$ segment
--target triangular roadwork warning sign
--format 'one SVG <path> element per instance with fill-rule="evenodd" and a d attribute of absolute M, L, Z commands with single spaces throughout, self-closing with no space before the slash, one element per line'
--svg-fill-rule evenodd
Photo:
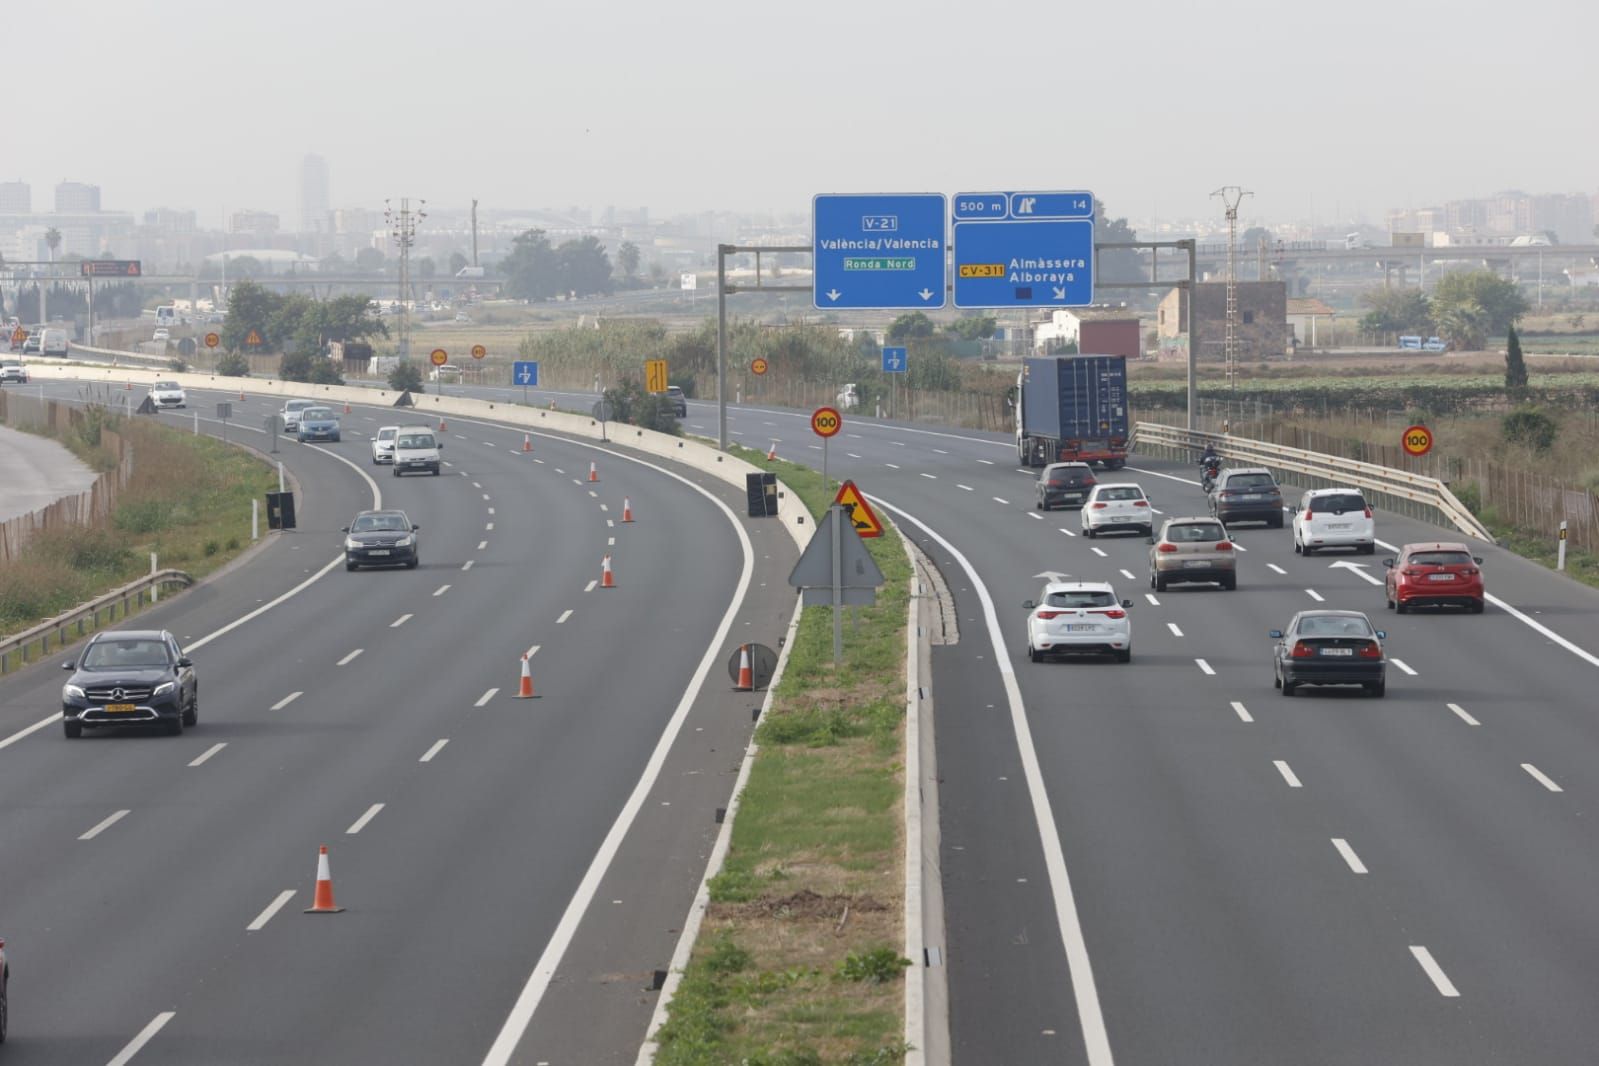
<path fill-rule="evenodd" d="M 879 520 L 853 482 L 847 479 L 842 484 L 835 497 L 834 502 L 842 507 L 849 518 L 857 534 L 863 538 L 881 537 L 883 528 Z"/>
<path fill-rule="evenodd" d="M 245 345 L 249 347 L 259 347 L 264 343 L 260 333 L 256 329 L 251 329 L 245 339 Z"/>
<path fill-rule="evenodd" d="M 399 407 L 415 407 L 415 402 L 408 389 L 401 393 L 392 406 Z"/>

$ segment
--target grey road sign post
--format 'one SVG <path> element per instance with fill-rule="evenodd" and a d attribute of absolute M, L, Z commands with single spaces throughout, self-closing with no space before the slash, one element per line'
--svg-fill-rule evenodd
<path fill-rule="evenodd" d="M 790 575 L 788 584 L 802 590 L 802 606 L 831 605 L 833 609 L 834 666 L 838 666 L 842 655 L 842 607 L 875 605 L 877 588 L 884 583 L 883 575 L 853 526 L 845 515 L 842 507 L 835 503 L 830 506 Z"/>

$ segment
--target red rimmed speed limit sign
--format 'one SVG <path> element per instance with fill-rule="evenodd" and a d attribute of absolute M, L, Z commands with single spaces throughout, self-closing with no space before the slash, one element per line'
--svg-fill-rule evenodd
<path fill-rule="evenodd" d="M 1402 437 L 1402 447 L 1407 454 L 1414 457 L 1419 457 L 1428 453 L 1433 445 L 1433 436 L 1427 427 L 1420 425 L 1412 425 L 1405 430 Z"/>
<path fill-rule="evenodd" d="M 811 427 L 814 433 L 823 438 L 829 438 L 837 434 L 841 428 L 842 418 L 836 409 L 824 406 L 814 411 L 811 420 Z"/>

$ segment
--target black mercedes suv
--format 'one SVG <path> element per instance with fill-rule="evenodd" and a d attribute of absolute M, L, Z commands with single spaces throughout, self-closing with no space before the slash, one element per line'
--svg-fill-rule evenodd
<path fill-rule="evenodd" d="M 171 632 L 152 630 L 127 630 L 98 633 L 89 640 L 76 660 L 63 664 L 72 673 L 62 691 L 63 725 L 67 738 L 79 738 L 86 727 L 158 723 L 174 736 L 197 724 L 197 677 L 192 660 L 185 655 Z"/>

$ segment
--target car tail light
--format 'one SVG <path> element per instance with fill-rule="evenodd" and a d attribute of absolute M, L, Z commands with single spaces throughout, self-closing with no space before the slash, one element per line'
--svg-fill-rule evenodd
<path fill-rule="evenodd" d="M 1105 509 L 1107 506 L 1107 504 L 1103 502 L 1097 502 L 1092 505 L 1094 509 Z"/>
<path fill-rule="evenodd" d="M 1221 541 L 1216 544 L 1215 550 L 1220 551 L 1233 551 L 1233 545 L 1228 541 Z"/>
<path fill-rule="evenodd" d="M 1421 576 L 1421 572 L 1413 569 L 1407 569 L 1403 571 L 1403 575 L 1408 578 L 1417 578 Z"/>
<path fill-rule="evenodd" d="M 1084 479 L 1082 483 L 1083 487 L 1091 487 L 1097 484 L 1097 480 L 1090 477 Z"/>
<path fill-rule="evenodd" d="M 1462 572 L 1467 576 L 1475 577 L 1480 574 L 1480 570 L 1473 568 L 1468 568 Z"/>
<path fill-rule="evenodd" d="M 1308 658 L 1313 657 L 1313 652 L 1311 648 L 1302 641 L 1296 641 L 1290 653 L 1292 658 Z"/>
<path fill-rule="evenodd" d="M 1134 502 L 1134 507 L 1149 507 L 1147 500 L 1138 500 Z"/>
<path fill-rule="evenodd" d="M 1381 658 L 1382 654 L 1381 648 L 1379 644 L 1375 642 L 1368 642 L 1359 648 L 1358 655 L 1363 658 Z"/>
<path fill-rule="evenodd" d="M 1222 498 L 1226 498 L 1235 495 L 1234 490 L 1221 490 L 1218 495 Z"/>
<path fill-rule="evenodd" d="M 1364 517 L 1370 520 L 1373 516 L 1373 513 L 1370 507 L 1368 505 L 1364 510 Z"/>
<path fill-rule="evenodd" d="M 1094 613 L 1100 613 L 1112 619 L 1121 619 L 1126 617 L 1126 612 L 1118 608 Z"/>
<path fill-rule="evenodd" d="M 1303 516 L 1303 520 L 1307 522 L 1312 521 L 1313 517 L 1313 513 L 1308 507 Z"/>
<path fill-rule="evenodd" d="M 1054 611 L 1042 610 L 1037 613 L 1037 617 L 1041 620 L 1050 620 L 1056 618 L 1064 612 L 1059 611 Z"/>
<path fill-rule="evenodd" d="M 1164 542 L 1158 545 L 1157 551 L 1161 553 L 1175 553 L 1179 551 L 1178 547 L 1174 544 Z"/>

